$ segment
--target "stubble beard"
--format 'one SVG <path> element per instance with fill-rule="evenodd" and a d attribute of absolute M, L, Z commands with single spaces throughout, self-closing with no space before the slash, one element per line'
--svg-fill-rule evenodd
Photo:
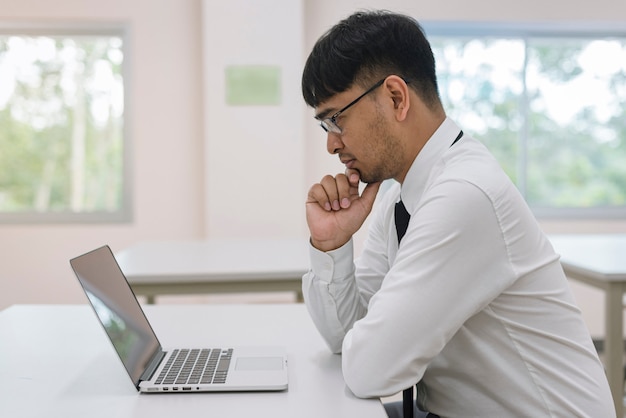
<path fill-rule="evenodd" d="M 385 126 L 386 124 L 382 118 L 377 118 L 376 122 L 370 126 L 370 132 L 372 132 L 372 138 L 376 138 L 368 151 L 375 159 L 376 163 L 370 170 L 357 170 L 360 174 L 360 180 L 365 183 L 374 183 L 397 177 L 401 170 L 401 166 L 405 152 L 399 139 L 389 133 Z"/>

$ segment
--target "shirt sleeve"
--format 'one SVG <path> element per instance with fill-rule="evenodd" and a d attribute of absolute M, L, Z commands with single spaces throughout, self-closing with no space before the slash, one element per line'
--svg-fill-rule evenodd
<path fill-rule="evenodd" d="M 458 180 L 436 185 L 424 197 L 417 211 L 412 214 L 411 222 L 391 268 L 386 275 L 379 290 L 373 295 L 369 303 L 367 315 L 353 325 L 344 338 L 342 360 L 344 377 L 349 388 L 359 397 L 374 397 L 391 395 L 415 384 L 422 376 L 428 365 L 467 320 L 484 308 L 514 280 L 500 226 L 491 199 L 481 190 L 472 184 Z"/>
<path fill-rule="evenodd" d="M 378 290 L 389 268 L 387 256 L 388 235 L 386 229 L 389 201 L 393 201 L 399 193 L 399 187 L 394 191 L 389 191 L 384 193 L 371 215 L 372 219 L 362 256 L 355 264 L 354 258 L 353 241 L 351 240 L 341 248 L 328 252 L 322 252 L 311 246 L 309 250 L 311 263 L 311 270 L 303 276 L 303 295 L 311 318 L 333 353 L 340 353 L 345 335 L 352 328 L 354 323 L 366 315 L 369 301 Z"/>
<path fill-rule="evenodd" d="M 353 258 L 353 243 L 350 241 L 341 248 L 328 252 L 319 251 L 311 245 L 309 250 L 311 263 L 311 269 L 303 277 L 302 288 L 307 307 L 313 322 L 333 353 L 340 353 L 342 343 L 346 333 L 352 326 L 355 321 L 363 317 L 365 313 L 365 307 L 360 304 L 355 280 Z"/>

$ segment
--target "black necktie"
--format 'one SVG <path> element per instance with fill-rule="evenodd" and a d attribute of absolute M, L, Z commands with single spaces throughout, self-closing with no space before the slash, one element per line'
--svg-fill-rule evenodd
<path fill-rule="evenodd" d="M 395 223 L 398 241 L 398 246 L 406 232 L 410 219 L 410 215 L 401 199 L 395 206 Z M 413 418 L 413 386 L 403 391 L 403 412 L 404 418 Z"/>
<path fill-rule="evenodd" d="M 403 203 L 401 199 L 395 206 L 395 223 L 398 241 L 398 245 L 399 244 L 406 232 L 410 219 L 410 215 L 406 209 L 405 205 Z"/>

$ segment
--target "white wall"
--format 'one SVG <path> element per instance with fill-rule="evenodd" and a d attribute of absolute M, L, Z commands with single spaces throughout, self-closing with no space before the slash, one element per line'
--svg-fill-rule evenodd
<path fill-rule="evenodd" d="M 15 303 L 82 303 L 84 299 L 69 268 L 67 259 L 107 242 L 117 251 L 144 239 L 189 239 L 210 236 L 306 236 L 302 207 L 308 186 L 326 173 L 343 171 L 336 158 L 325 153 L 325 137 L 300 99 L 299 80 L 302 63 L 315 40 L 332 25 L 358 8 L 384 8 L 412 14 L 421 20 L 529 20 L 622 22 L 626 26 L 626 3 L 622 0 L 598 0 L 594 2 L 555 0 L 548 2 L 536 0 L 518 1 L 486 0 L 471 2 L 460 0 L 423 1 L 409 0 L 269 0 L 265 2 L 251 0 L 205 1 L 211 7 L 203 9 L 203 0 L 54 0 L 0 0 L 0 21 L 64 21 L 125 22 L 130 26 L 132 58 L 130 117 L 133 155 L 134 222 L 124 225 L 0 225 L 0 309 Z M 281 106 L 264 108 L 231 108 L 224 104 L 223 67 L 230 64 L 269 64 L 283 67 L 283 93 Z M 599 221 L 542 223 L 547 232 L 626 232 L 626 222 Z M 577 296 L 593 334 L 601 334 L 603 305 L 601 294 L 575 285 Z M 202 29 L 203 15 L 209 24 Z"/>
<path fill-rule="evenodd" d="M 305 200 L 304 163 L 303 104 L 300 93 L 300 78 L 303 49 L 303 23 L 302 0 L 267 0 L 260 2 L 245 0 L 230 0 L 215 8 L 214 1 L 206 0 L 203 14 L 204 26 L 205 121 L 206 157 L 206 234 L 213 237 L 244 236 L 260 237 L 273 236 L 306 237 L 302 205 Z M 226 106 L 225 101 L 225 68 L 229 66 L 248 66 L 252 65 L 272 66 L 280 68 L 281 82 L 281 96 L 279 105 L 253 106 Z"/>

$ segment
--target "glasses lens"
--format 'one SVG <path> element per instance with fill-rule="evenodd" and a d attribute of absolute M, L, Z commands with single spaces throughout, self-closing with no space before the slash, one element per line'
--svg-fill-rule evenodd
<path fill-rule="evenodd" d="M 333 122 L 331 118 L 327 118 L 321 121 L 320 120 L 320 125 L 326 132 L 341 133 L 341 129 Z"/>

